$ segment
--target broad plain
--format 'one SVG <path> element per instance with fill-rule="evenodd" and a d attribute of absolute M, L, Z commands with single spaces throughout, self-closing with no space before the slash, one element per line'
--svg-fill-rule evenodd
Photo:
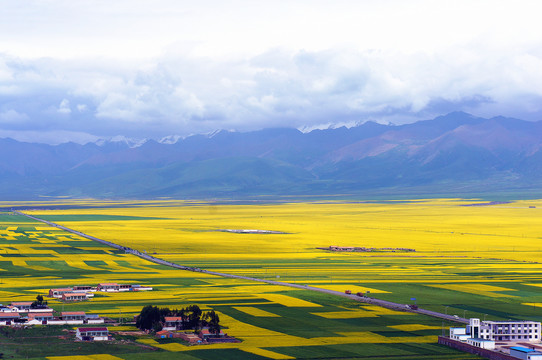
<path fill-rule="evenodd" d="M 376 298 L 407 304 L 416 303 L 423 308 L 464 317 L 476 317 L 494 320 L 519 319 L 541 321 L 542 264 L 538 263 L 542 201 L 517 201 L 506 203 L 490 203 L 480 200 L 450 199 L 424 199 L 407 201 L 362 202 L 344 201 L 282 202 L 260 201 L 252 203 L 183 201 L 54 201 L 9 204 L 34 216 L 183 265 L 220 272 L 306 285 L 340 291 L 362 292 Z M 244 358 L 251 359 L 338 358 L 460 359 L 476 357 L 436 345 L 436 336 L 453 323 L 407 312 L 394 311 L 322 293 L 174 269 L 147 262 L 137 257 L 6 211 L 0 216 L 2 245 L 0 249 L 0 303 L 34 299 L 37 294 L 46 294 L 49 288 L 110 282 L 136 283 L 153 286 L 153 292 L 104 294 L 81 303 L 63 303 L 49 298 L 49 304 L 57 311 L 81 310 L 128 323 L 147 304 L 177 308 L 191 304 L 217 311 L 225 332 L 239 339 L 240 343 L 191 346 L 169 339 L 156 339 L 151 336 L 116 335 L 117 341 L 97 349 L 95 344 L 76 344 L 77 355 L 104 353 L 110 358 L 135 359 L 175 358 L 186 359 Z M 43 330 L 59 343 L 55 348 L 36 347 L 31 335 L 18 334 L 27 346 L 9 346 L 9 334 L 1 339 L 5 353 L 15 357 L 45 358 L 74 355 L 73 340 L 60 340 L 61 330 Z M 376 248 L 366 252 L 341 252 L 318 249 L 331 246 Z M 233 233 L 225 230 L 272 230 L 280 233 Z M 136 330 L 131 324 L 110 331 Z M 401 251 L 396 248 L 408 248 L 416 251 Z"/>

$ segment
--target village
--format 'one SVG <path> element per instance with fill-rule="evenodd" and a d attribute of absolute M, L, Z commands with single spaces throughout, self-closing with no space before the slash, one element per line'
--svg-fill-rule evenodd
<path fill-rule="evenodd" d="M 16 327 L 20 327 L 36 325 L 82 325 L 101 324 L 105 323 L 105 319 L 99 315 L 95 314 L 88 314 L 83 311 L 69 311 L 55 312 L 53 308 L 49 307 L 42 295 L 38 295 L 35 301 L 20 301 L 12 302 L 8 305 L 0 304 L 0 325 Z M 56 299 L 65 303 L 89 300 L 93 297 L 95 292 L 151 291 L 152 287 L 144 286 L 133 284 L 101 283 L 96 286 L 80 285 L 64 288 L 49 289 L 48 298 Z M 83 341 L 95 341 L 112 340 L 107 327 L 87 327 L 76 329 L 76 339 Z"/>
<path fill-rule="evenodd" d="M 36 301 L 15 301 L 7 305 L 0 304 L 0 326 L 5 326 L 18 328 L 39 325 L 45 326 L 64 325 L 93 325 L 109 323 L 110 327 L 104 326 L 98 327 L 76 327 L 75 332 L 75 341 L 109 341 L 113 340 L 110 330 L 111 325 L 113 332 L 116 324 L 114 320 L 102 317 L 97 314 L 88 314 L 84 311 L 56 311 L 48 305 L 48 301 L 41 295 L 37 295 Z M 140 325 L 139 326 L 142 331 L 130 332 L 134 334 L 139 333 L 154 335 L 157 339 L 178 338 L 190 344 L 205 344 L 221 342 L 240 342 L 239 340 L 229 336 L 221 330 L 218 324 L 218 317 L 213 313 L 217 322 L 213 329 L 197 316 L 193 329 L 187 327 L 187 318 L 183 316 L 166 316 L 156 321 L 153 325 L 153 330 Z M 49 289 L 47 296 L 51 299 L 55 299 L 64 303 L 78 302 L 92 299 L 95 292 L 104 292 L 108 293 L 125 292 L 152 291 L 152 287 L 133 284 L 101 283 L 96 286 L 78 285 L 70 287 Z M 133 323 L 139 324 L 138 318 L 140 316 L 134 316 Z"/>
<path fill-rule="evenodd" d="M 366 247 L 348 247 L 332 245 L 328 247 L 317 247 L 317 249 L 322 250 L 337 252 L 414 252 L 417 250 L 410 248 L 396 248 L 386 247 L 382 248 Z"/>

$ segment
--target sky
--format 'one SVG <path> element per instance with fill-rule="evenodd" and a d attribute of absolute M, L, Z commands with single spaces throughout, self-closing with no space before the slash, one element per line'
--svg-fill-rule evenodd
<path fill-rule="evenodd" d="M 56 144 L 67 141 L 84 142 L 117 136 L 158 139 L 168 135 L 185 136 L 222 129 L 244 131 L 275 127 L 293 127 L 307 131 L 314 128 L 358 124 L 368 121 L 399 124 L 428 119 L 454 111 L 464 111 L 482 117 L 506 116 L 535 121 L 542 120 L 542 1 L 416 0 L 200 0 L 196 1 L 174 0 L 0 0 L 0 137 Z"/>

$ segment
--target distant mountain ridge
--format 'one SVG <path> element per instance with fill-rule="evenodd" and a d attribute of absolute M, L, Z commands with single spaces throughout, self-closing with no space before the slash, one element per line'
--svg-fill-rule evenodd
<path fill-rule="evenodd" d="M 97 143 L 50 145 L 18 142 L 11 139 L 0 139 L 0 194 L 5 198 L 31 198 L 39 196 L 64 196 L 109 198 L 188 197 L 232 197 L 262 195 L 375 194 L 395 194 L 407 192 L 444 193 L 495 191 L 537 191 L 542 188 L 542 122 L 531 122 L 502 117 L 483 119 L 458 111 L 435 119 L 397 126 L 367 122 L 357 127 L 316 130 L 306 133 L 290 128 L 268 129 L 244 133 L 220 131 L 210 135 L 196 135 L 184 138 L 172 136 L 159 140 L 136 140 L 119 137 Z"/>

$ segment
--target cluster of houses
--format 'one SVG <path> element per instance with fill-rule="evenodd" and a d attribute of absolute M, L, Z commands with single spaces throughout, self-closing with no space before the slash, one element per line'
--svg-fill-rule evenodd
<path fill-rule="evenodd" d="M 536 350 L 534 344 L 541 342 L 542 326 L 540 322 L 528 321 L 482 321 L 476 318 L 470 318 L 467 327 L 456 327 L 450 328 L 449 339 L 483 349 L 494 351 L 500 344 L 500 350 L 509 352 L 510 356 L 520 359 L 531 360 L 542 360 L 542 352 Z M 522 346 L 511 346 L 513 345 L 524 345 Z"/>
<path fill-rule="evenodd" d="M 187 333 L 180 330 L 183 329 L 183 322 L 181 317 L 164 317 L 164 325 L 161 331 L 157 332 L 156 335 L 159 338 L 180 338 L 191 344 L 213 343 L 224 342 L 239 342 L 239 340 L 229 336 L 221 330 L 217 333 L 210 332 L 209 329 L 202 329 L 195 333 Z"/>
<path fill-rule="evenodd" d="M 87 314 L 83 311 L 61 312 L 59 316 L 55 316 L 52 308 L 47 307 L 35 309 L 31 309 L 32 302 L 13 302 L 8 306 L 2 306 L 0 309 L 0 325 L 10 326 L 17 325 L 64 325 L 87 324 L 99 324 L 104 323 L 104 319 L 95 314 Z"/>
<path fill-rule="evenodd" d="M 37 308 L 32 308 L 33 302 L 13 302 L 8 306 L 0 305 L 0 325 L 9 326 L 46 325 L 71 325 L 94 324 L 103 324 L 105 319 L 95 314 L 87 314 L 83 311 L 67 311 L 55 316 L 52 308 L 45 306 Z M 86 327 L 76 329 L 76 339 L 83 341 L 103 341 L 112 339 L 107 327 Z"/>
<path fill-rule="evenodd" d="M 229 342 L 241 342 L 237 339 L 229 336 L 222 331 L 217 334 L 212 333 L 207 329 L 203 329 L 196 333 L 190 333 L 178 331 L 166 330 L 162 330 L 156 333 L 157 338 L 180 338 L 186 341 L 190 344 L 220 343 Z"/>
<path fill-rule="evenodd" d="M 388 248 L 390 247 L 382 248 L 378 248 L 356 247 L 351 247 L 333 246 L 326 247 L 319 247 L 316 249 L 339 252 L 415 252 L 415 249 L 407 248 Z"/>
<path fill-rule="evenodd" d="M 93 297 L 93 292 L 117 292 L 140 291 L 152 291 L 153 287 L 144 286 L 136 284 L 101 283 L 96 286 L 91 286 L 87 285 L 81 286 L 76 286 L 64 288 L 50 289 L 48 297 L 60 299 L 65 302 L 83 301 Z"/>

